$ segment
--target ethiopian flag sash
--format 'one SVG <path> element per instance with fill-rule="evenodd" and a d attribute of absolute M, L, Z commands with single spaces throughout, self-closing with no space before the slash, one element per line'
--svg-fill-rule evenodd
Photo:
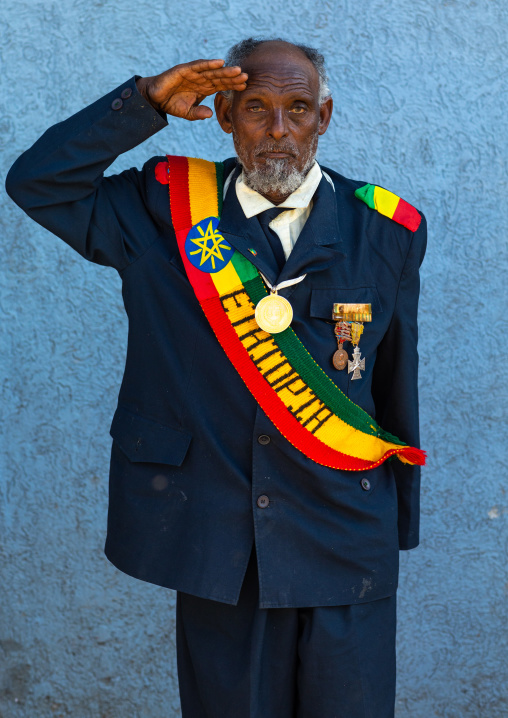
<path fill-rule="evenodd" d="M 313 359 L 290 327 L 279 333 L 272 335 L 260 329 L 255 319 L 255 306 L 268 293 L 258 271 L 251 262 L 227 243 L 217 230 L 222 207 L 223 165 L 194 158 L 167 156 L 169 166 L 155 170 L 160 177 L 161 170 L 168 174 L 171 215 L 181 256 L 190 282 L 213 331 L 231 362 L 262 409 L 277 428 L 289 442 L 313 461 L 332 468 L 355 471 L 373 468 L 392 456 L 397 456 L 403 463 L 422 464 L 426 461 L 424 452 L 406 445 L 396 437 L 382 430 L 366 412 L 347 398 Z"/>

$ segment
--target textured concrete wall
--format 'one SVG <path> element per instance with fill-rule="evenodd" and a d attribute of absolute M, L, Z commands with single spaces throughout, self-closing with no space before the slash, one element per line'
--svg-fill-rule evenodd
<path fill-rule="evenodd" d="M 421 362 L 422 442 L 430 454 L 423 485 L 422 547 L 402 556 L 399 625 L 398 718 L 499 718 L 508 715 L 505 634 L 507 581 L 504 558 L 507 546 L 506 445 L 506 291 L 507 169 L 506 73 L 508 6 L 503 0 L 367 0 L 279 1 L 203 0 L 193 7 L 175 0 L 64 0 L 58 3 L 3 0 L 0 21 L 0 129 L 2 178 L 15 157 L 52 124 L 74 112 L 134 74 L 150 74 L 195 57 L 221 57 L 228 46 L 246 34 L 282 33 L 322 48 L 327 56 L 336 103 L 333 123 L 321 146 L 320 159 L 344 174 L 386 186 L 426 211 L 430 229 L 421 303 Z M 174 648 L 173 593 L 122 576 L 102 555 L 106 516 L 109 428 L 124 359 L 126 327 L 116 273 L 84 262 L 60 241 L 31 222 L 2 194 L 0 268 L 2 443 L 0 494 L 0 717 L 175 718 L 179 715 Z M 196 154 L 214 160 L 232 154 L 230 141 L 212 121 L 193 124 L 173 120 L 168 129 L 114 164 L 115 172 L 162 152 Z"/>

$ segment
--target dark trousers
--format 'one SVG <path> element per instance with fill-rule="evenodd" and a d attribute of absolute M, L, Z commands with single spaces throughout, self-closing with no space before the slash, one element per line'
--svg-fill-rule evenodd
<path fill-rule="evenodd" d="M 256 560 L 253 552 L 244 581 L 238 605 L 233 606 L 181 593 L 177 594 L 177 652 L 180 693 L 183 718 L 393 718 L 395 694 L 395 642 L 396 596 L 362 604 L 328 607 L 259 609 Z"/>

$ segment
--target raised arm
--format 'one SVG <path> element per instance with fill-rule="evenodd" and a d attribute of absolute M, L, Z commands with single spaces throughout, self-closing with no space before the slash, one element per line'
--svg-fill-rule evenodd
<path fill-rule="evenodd" d="M 244 90 L 247 77 L 239 67 L 224 67 L 224 60 L 199 60 L 177 66 L 154 77 L 133 78 L 68 119 L 52 127 L 28 150 L 16 160 L 6 178 L 6 189 L 11 198 L 34 220 L 61 238 L 88 260 L 113 267 L 120 271 L 147 249 L 160 233 L 146 209 L 146 192 L 142 172 L 132 169 L 105 179 L 103 173 L 119 155 L 133 148 L 166 126 L 166 114 L 192 121 L 211 117 L 213 111 L 200 105 L 204 98 L 219 91 L 232 89 Z"/>

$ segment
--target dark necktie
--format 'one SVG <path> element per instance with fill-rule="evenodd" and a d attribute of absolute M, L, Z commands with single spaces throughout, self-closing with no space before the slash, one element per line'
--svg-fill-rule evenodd
<path fill-rule="evenodd" d="M 287 210 L 286 208 L 273 207 L 258 214 L 257 216 L 264 233 L 268 241 L 274 255 L 280 273 L 286 261 L 285 255 L 282 246 L 280 239 L 276 232 L 269 227 L 269 223 L 281 213 Z"/>

